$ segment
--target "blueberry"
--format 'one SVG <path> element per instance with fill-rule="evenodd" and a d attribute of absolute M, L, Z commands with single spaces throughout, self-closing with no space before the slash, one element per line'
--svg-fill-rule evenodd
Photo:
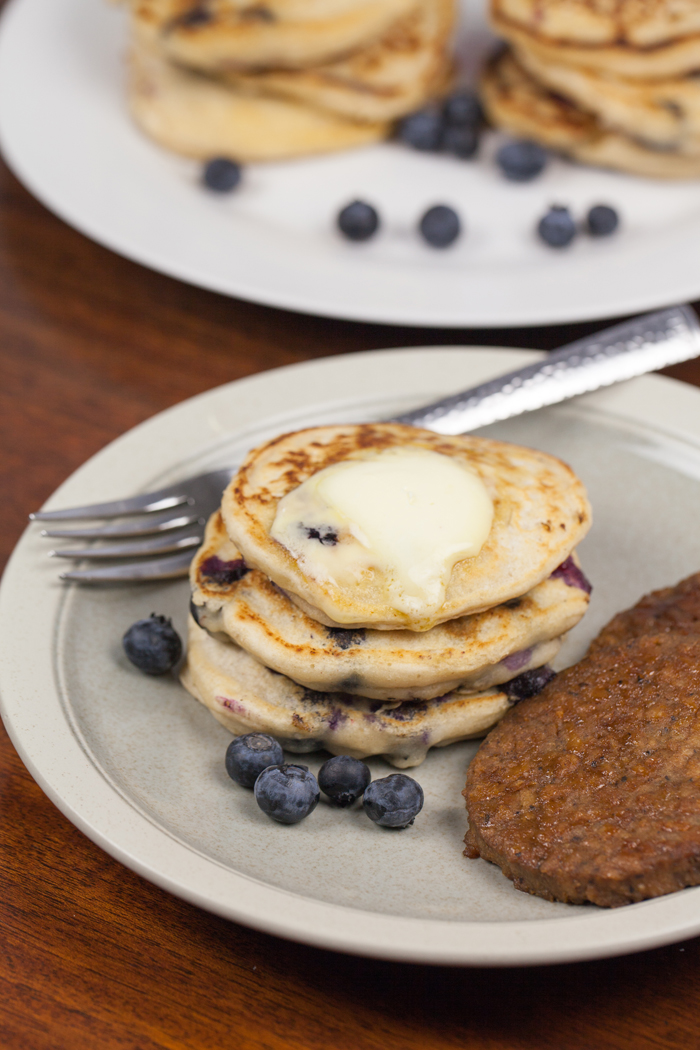
<path fill-rule="evenodd" d="M 321 545 L 328 546 L 335 546 L 338 542 L 338 534 L 331 526 L 322 526 L 316 527 L 306 526 L 302 524 L 301 528 L 305 533 L 307 538 L 317 540 Z"/>
<path fill-rule="evenodd" d="M 588 213 L 586 221 L 586 227 L 589 234 L 593 236 L 607 236 L 613 233 L 617 228 L 619 224 L 619 216 L 615 209 L 606 205 L 598 205 L 591 208 Z"/>
<path fill-rule="evenodd" d="M 453 209 L 445 205 L 437 205 L 427 210 L 419 224 L 419 230 L 424 239 L 431 245 L 435 247 L 448 247 L 460 235 L 461 226 L 459 217 Z"/>
<path fill-rule="evenodd" d="M 462 90 L 455 93 L 447 98 L 443 107 L 443 116 L 446 124 L 450 126 L 469 127 L 475 128 L 482 122 L 483 116 L 480 103 L 476 94 L 466 90 Z"/>
<path fill-rule="evenodd" d="M 241 180 L 241 167 L 234 161 L 225 157 L 218 157 L 210 160 L 204 166 L 202 179 L 206 187 L 220 193 L 227 193 L 233 190 Z"/>
<path fill-rule="evenodd" d="M 284 760 L 282 747 L 272 736 L 261 733 L 250 733 L 233 739 L 226 750 L 225 761 L 226 771 L 233 781 L 246 788 L 252 788 L 261 771 L 271 765 L 281 765 Z"/>
<path fill-rule="evenodd" d="M 371 781 L 371 774 L 368 766 L 360 760 L 344 755 L 339 755 L 327 760 L 319 770 L 318 781 L 320 789 L 339 806 L 343 808 L 348 806 L 361 796 Z"/>
<path fill-rule="evenodd" d="M 572 556 L 568 556 L 551 574 L 551 578 L 555 579 L 560 578 L 568 586 L 575 587 L 584 591 L 589 594 L 592 592 L 592 585 L 582 571 L 576 564 Z"/>
<path fill-rule="evenodd" d="M 225 587 L 237 582 L 248 573 L 249 569 L 242 558 L 224 561 L 216 555 L 212 555 L 199 565 L 199 574 L 206 582 Z"/>
<path fill-rule="evenodd" d="M 506 178 L 512 181 L 524 182 L 532 180 L 542 172 L 546 165 L 548 157 L 547 153 L 539 144 L 525 140 L 517 140 L 506 144 L 499 149 L 496 156 L 496 161 Z"/>
<path fill-rule="evenodd" d="M 314 810 L 320 798 L 319 788 L 316 779 L 306 766 L 281 764 L 269 766 L 262 771 L 255 782 L 254 790 L 255 798 L 260 808 L 273 819 L 285 824 L 293 824 L 302 820 Z"/>
<path fill-rule="evenodd" d="M 562 248 L 567 246 L 573 239 L 576 233 L 576 226 L 567 207 L 561 206 L 552 206 L 549 211 L 540 221 L 537 228 L 540 238 L 551 247 Z"/>
<path fill-rule="evenodd" d="M 442 115 L 438 110 L 426 109 L 406 116 L 398 124 L 398 135 L 401 141 L 414 148 L 423 151 L 437 151 L 441 149 L 444 126 Z"/>
<path fill-rule="evenodd" d="M 339 213 L 337 219 L 338 228 L 348 239 L 356 241 L 365 241 L 374 235 L 379 227 L 379 218 L 377 212 L 371 205 L 359 200 L 355 200 L 343 208 Z"/>
<path fill-rule="evenodd" d="M 511 701 L 515 702 L 535 696 L 541 692 L 548 683 L 556 677 L 556 673 L 547 664 L 541 667 L 526 671 L 504 684 L 502 688 Z"/>
<path fill-rule="evenodd" d="M 183 14 L 176 20 L 178 25 L 193 27 L 206 24 L 212 20 L 214 16 L 206 7 L 200 5 L 192 8 Z"/>
<path fill-rule="evenodd" d="M 410 777 L 404 774 L 394 774 L 373 782 L 365 789 L 363 804 L 365 811 L 370 819 L 381 826 L 401 829 L 411 825 L 423 806 L 424 796 L 421 786 Z"/>
<path fill-rule="evenodd" d="M 479 144 L 479 136 L 475 126 L 452 126 L 446 128 L 443 138 L 443 147 L 445 151 L 463 159 L 469 159 L 475 155 Z"/>
<path fill-rule="evenodd" d="M 137 621 L 127 631 L 122 638 L 124 651 L 129 659 L 139 670 L 151 675 L 162 675 L 171 670 L 178 662 L 182 654 L 182 643 L 170 620 L 152 613 L 150 618 Z"/>

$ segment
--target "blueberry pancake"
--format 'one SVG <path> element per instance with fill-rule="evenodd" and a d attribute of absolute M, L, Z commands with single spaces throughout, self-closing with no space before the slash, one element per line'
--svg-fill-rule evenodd
<path fill-rule="evenodd" d="M 700 6 L 696 0 L 581 0 L 491 0 L 491 18 L 495 31 L 521 50 L 526 50 L 544 61 L 559 62 L 598 70 L 601 74 L 643 79 L 678 77 L 700 68 Z"/>
<path fill-rule="evenodd" d="M 250 568 L 260 569 L 314 620 L 329 627 L 428 630 L 445 621 L 483 611 L 523 595 L 547 578 L 571 553 L 590 527 L 590 509 L 583 485 L 567 465 L 545 453 L 473 436 L 450 437 L 399 424 L 368 424 L 313 428 L 280 437 L 252 451 L 223 495 L 222 512 L 226 530 Z"/>
<path fill-rule="evenodd" d="M 653 147 L 637 138 L 605 126 L 597 116 L 547 88 L 520 64 L 512 52 L 506 51 L 487 66 L 481 81 L 481 96 L 487 115 L 494 125 L 519 138 L 531 139 L 581 162 L 656 178 L 692 178 L 700 175 L 700 152 L 685 152 L 679 149 Z M 696 142 L 687 139 L 690 149 L 696 150 Z"/>
<path fill-rule="evenodd" d="M 199 625 L 214 634 L 222 633 L 252 654 L 259 661 L 311 690 L 344 692 L 375 699 L 431 699 L 457 687 L 479 691 L 501 684 L 521 673 L 552 661 L 560 646 L 560 637 L 576 625 L 587 609 L 590 589 L 581 573 L 570 581 L 563 573 L 549 578 L 521 598 L 473 616 L 462 617 L 437 626 L 427 632 L 352 630 L 325 627 L 308 616 L 259 570 L 249 570 L 225 532 L 219 511 L 208 522 L 204 543 L 191 564 L 192 613 Z"/>
<path fill-rule="evenodd" d="M 158 144 L 177 153 L 199 159 L 230 155 L 242 162 L 269 161 L 362 146 L 387 137 L 388 124 L 353 121 L 288 99 L 248 96 L 224 84 L 172 64 L 142 42 L 131 49 L 128 91 L 130 110 L 138 126 Z"/>
<path fill-rule="evenodd" d="M 398 19 L 416 6 L 418 0 L 334 0 L 328 5 L 308 2 L 287 4 L 282 0 L 242 3 L 237 0 L 132 0 L 132 14 L 135 31 L 142 38 L 155 45 L 170 59 L 186 66 L 209 72 L 271 68 L 299 69 L 334 60 L 373 43 Z"/>
<path fill-rule="evenodd" d="M 187 663 L 180 677 L 186 689 L 210 710 L 216 719 L 236 736 L 255 731 L 272 734 L 289 751 L 304 752 L 325 749 L 333 754 L 347 754 L 360 758 L 379 754 L 395 767 L 404 768 L 421 764 L 430 748 L 482 735 L 513 706 L 505 688 L 465 694 L 457 690 L 432 700 L 399 703 L 367 699 L 343 693 L 327 693 L 310 690 L 271 670 L 234 643 L 209 634 L 190 619 Z"/>
<path fill-rule="evenodd" d="M 241 90 L 293 99 L 357 120 L 379 121 L 392 120 L 420 107 L 426 100 L 447 88 L 451 71 L 448 45 L 455 17 L 454 0 L 420 0 L 417 6 L 391 25 L 376 42 L 336 61 L 300 70 L 280 69 L 224 74 L 228 82 Z"/>
<path fill-rule="evenodd" d="M 559 62 L 545 62 L 535 53 L 524 50 L 517 53 L 518 62 L 541 84 L 595 116 L 604 127 L 621 132 L 652 149 L 673 151 L 689 155 L 700 155 L 700 77 L 697 73 L 671 79 L 639 81 L 602 75 L 596 71 Z"/>

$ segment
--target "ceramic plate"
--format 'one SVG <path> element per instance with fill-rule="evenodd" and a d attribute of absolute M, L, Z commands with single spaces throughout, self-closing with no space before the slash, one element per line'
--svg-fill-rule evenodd
<path fill-rule="evenodd" d="M 100 0 L 12 0 L 3 13 L 0 34 L 0 144 L 14 172 L 43 203 L 87 235 L 141 264 L 207 288 L 278 307 L 358 320 L 434 326 L 499 326 L 564 322 L 636 312 L 700 296 L 700 182 L 665 183 L 595 170 L 554 159 L 543 177 L 528 185 L 511 184 L 499 177 L 493 162 L 498 136 L 487 137 L 477 163 L 418 153 L 393 143 L 316 159 L 248 167 L 240 192 L 222 199 L 199 188 L 199 165 L 157 149 L 132 126 L 124 102 L 125 13 L 121 9 Z M 552 203 L 569 204 L 577 218 L 600 201 L 619 207 L 624 225 L 614 238 L 595 241 L 582 235 L 566 252 L 550 250 L 533 235 L 536 222 Z M 380 236 L 363 246 L 345 243 L 333 228 L 338 208 L 358 197 L 374 202 L 384 220 Z M 428 207 L 441 201 L 457 208 L 467 232 L 450 250 L 438 251 L 418 241 L 416 221 Z M 484 26 L 482 0 L 464 0 L 466 18 L 458 52 L 468 73 L 493 42 Z"/>
<path fill-rule="evenodd" d="M 461 791 L 474 743 L 434 750 L 414 774 L 425 790 L 425 807 L 413 827 L 398 834 L 371 825 L 360 807 L 339 812 L 322 803 L 307 821 L 289 828 L 272 823 L 257 809 L 252 794 L 230 782 L 222 765 L 229 735 L 173 678 L 149 679 L 130 667 L 121 652 L 120 637 L 132 622 L 155 611 L 168 615 L 184 631 L 188 598 L 187 581 L 103 589 L 62 585 L 37 526 L 24 534 L 7 568 L 0 593 L 0 690 L 4 723 L 29 770 L 64 814 L 105 850 L 152 882 L 215 913 L 273 933 L 329 948 L 402 960 L 479 965 L 561 962 L 634 951 L 700 933 L 700 887 L 613 911 L 549 903 L 517 891 L 495 866 L 461 856 L 466 817 Z M 560 664 L 574 661 L 606 619 L 650 589 L 673 582 L 700 567 L 700 391 L 665 378 L 648 377 L 491 428 L 484 432 L 553 452 L 569 461 L 588 485 L 596 522 L 579 553 L 595 588 L 590 613 L 569 637 Z M 349 355 L 277 370 L 213 390 L 149 420 L 110 445 L 77 471 L 48 502 L 53 507 L 79 504 L 151 488 L 197 471 L 237 461 L 247 448 L 279 432 L 312 423 L 381 418 L 511 369 L 538 355 L 521 351 L 434 348 Z M 381 759 L 371 762 L 375 778 L 392 771 Z M 321 759 L 309 756 L 314 771 Z"/>

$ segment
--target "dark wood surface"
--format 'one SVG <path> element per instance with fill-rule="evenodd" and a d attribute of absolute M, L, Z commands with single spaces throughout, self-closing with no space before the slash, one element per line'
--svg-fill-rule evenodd
<path fill-rule="evenodd" d="M 618 960 L 518 970 L 442 969 L 352 958 L 289 943 L 222 920 L 168 895 L 120 865 L 77 831 L 39 790 L 2 731 L 0 739 L 0 845 L 2 940 L 0 951 L 0 1045 L 7 1050 L 118 1050 L 345 1050 L 449 1050 L 688 1050 L 700 1046 L 700 939 Z M 251 373 L 320 356 L 381 347 L 443 343 L 508 345 L 550 348 L 601 325 L 498 331 L 432 330 L 364 325 L 298 315 L 224 298 L 150 272 L 94 244 L 48 213 L 0 166 L 0 470 L 2 474 L 1 551 L 3 565 L 27 519 L 66 476 L 111 439 L 157 411 L 208 388 Z M 699 362 L 669 370 L 678 377 L 700 385 Z"/>

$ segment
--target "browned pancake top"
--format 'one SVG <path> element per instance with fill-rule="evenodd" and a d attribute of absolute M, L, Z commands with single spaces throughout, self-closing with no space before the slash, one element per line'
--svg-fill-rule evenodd
<path fill-rule="evenodd" d="M 261 569 L 315 619 L 329 626 L 427 629 L 442 621 L 484 610 L 527 592 L 548 576 L 571 552 L 590 526 L 590 509 L 582 484 L 568 466 L 547 453 L 469 435 L 447 436 L 399 424 L 388 423 L 318 427 L 283 435 L 252 451 L 223 495 L 222 512 L 227 531 L 250 566 Z M 393 608 L 383 572 L 379 569 L 352 588 L 307 576 L 294 557 L 270 535 L 279 501 L 318 471 L 345 460 L 368 458 L 374 453 L 393 447 L 424 449 L 453 458 L 481 477 L 493 502 L 495 519 L 479 555 L 458 562 L 452 570 L 442 607 L 412 614 Z"/>
<path fill-rule="evenodd" d="M 696 35 L 700 29 L 700 4 L 695 0 L 492 0 L 492 12 L 496 22 L 509 21 L 526 29 L 538 38 L 576 43 L 580 46 L 613 46 L 637 49 L 651 49 L 689 35 Z"/>

